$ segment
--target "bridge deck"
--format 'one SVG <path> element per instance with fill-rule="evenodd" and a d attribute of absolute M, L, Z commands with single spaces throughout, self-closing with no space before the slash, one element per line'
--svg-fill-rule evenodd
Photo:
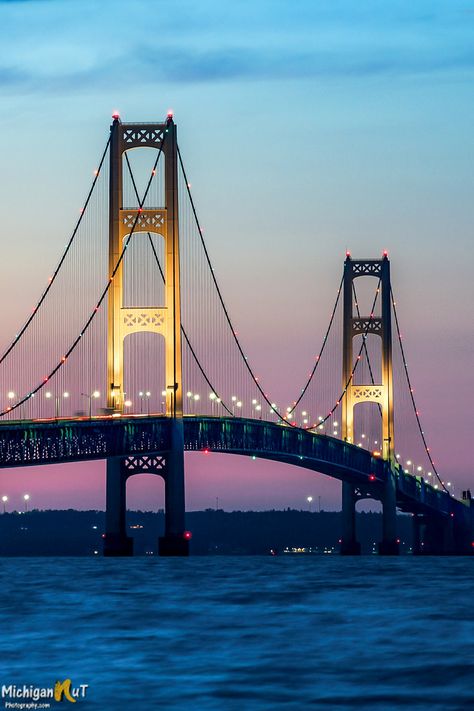
<path fill-rule="evenodd" d="M 184 419 L 184 438 L 186 451 L 209 451 L 257 457 L 288 463 L 325 474 L 361 487 L 362 494 L 377 499 L 381 498 L 384 484 L 389 472 L 389 465 L 366 450 L 331 437 L 269 422 L 250 419 L 189 416 Z M 7 468 L 101 459 L 114 456 L 139 454 L 164 453 L 170 448 L 170 420 L 163 416 L 108 417 L 63 420 L 4 422 L 0 424 L 0 468 Z M 468 507 L 462 502 L 424 482 L 422 478 L 407 474 L 396 464 L 392 470 L 396 478 L 397 506 L 404 511 L 413 513 L 434 512 L 446 515 L 467 515 Z"/>

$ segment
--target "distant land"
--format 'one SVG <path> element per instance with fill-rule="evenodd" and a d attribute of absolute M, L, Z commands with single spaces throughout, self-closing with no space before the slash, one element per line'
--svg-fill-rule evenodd
<path fill-rule="evenodd" d="M 186 516 L 186 527 L 192 532 L 191 555 L 249 555 L 270 554 L 272 550 L 278 554 L 319 554 L 338 553 L 341 524 L 341 512 L 314 512 L 293 510 L 245 511 L 226 512 L 222 510 L 207 509 L 203 511 L 189 512 Z M 69 509 L 6 513 L 0 515 L 0 556 L 93 556 L 102 554 L 102 538 L 105 528 L 105 511 L 80 511 Z M 157 548 L 157 540 L 164 530 L 164 513 L 127 511 L 127 531 L 134 539 L 135 555 L 155 555 Z M 357 514 L 357 529 L 363 555 L 374 553 L 382 531 L 382 513 L 362 512 Z M 412 540 L 411 515 L 398 515 L 398 527 L 401 553 L 411 553 Z"/>

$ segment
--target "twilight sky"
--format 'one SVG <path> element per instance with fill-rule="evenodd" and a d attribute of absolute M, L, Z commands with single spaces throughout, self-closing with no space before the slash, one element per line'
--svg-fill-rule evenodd
<path fill-rule="evenodd" d="M 169 2 L 60 0 L 0 1 L 2 44 L 0 55 L 0 145 L 3 171 L 0 288 L 3 306 L 0 345 L 6 345 L 35 302 L 70 233 L 107 134 L 112 110 L 119 109 L 124 121 L 162 120 L 170 106 L 174 109 L 181 146 L 214 265 L 235 325 L 266 388 L 279 401 L 292 400 L 302 383 L 321 340 L 340 276 L 346 248 L 356 256 L 378 256 L 386 247 L 392 261 L 392 277 L 413 381 L 427 436 L 441 473 L 456 483 L 456 492 L 472 484 L 471 444 L 474 340 L 472 310 L 473 141 L 474 7 L 472 0 L 366 1 L 293 0 Z M 296 468 L 225 457 L 190 455 L 187 468 L 187 508 L 214 506 L 217 495 L 223 508 L 304 507 L 306 495 L 321 496 L 324 508 L 339 508 L 339 483 Z M 104 466 L 93 464 L 0 472 L 0 494 L 9 494 L 12 507 L 20 507 L 21 494 L 28 490 L 34 507 L 104 507 Z M 156 507 L 162 506 L 162 484 L 158 478 L 137 477 L 129 483 L 129 506 L 149 508 L 149 491 L 156 495 Z"/>

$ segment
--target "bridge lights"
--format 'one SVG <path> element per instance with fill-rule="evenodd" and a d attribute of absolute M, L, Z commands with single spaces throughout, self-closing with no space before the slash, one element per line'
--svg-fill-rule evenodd
<path fill-rule="evenodd" d="M 45 398 L 49 400 L 53 398 L 54 396 L 55 406 L 55 418 L 58 419 L 60 415 L 60 406 L 61 396 L 57 395 L 52 396 L 54 395 L 49 391 L 48 390 L 45 394 Z M 63 392 L 62 397 L 65 399 L 69 398 L 69 392 L 65 391 L 67 392 Z"/>
<path fill-rule="evenodd" d="M 7 396 L 9 400 L 13 400 L 15 397 L 15 393 L 13 391 L 9 391 L 7 395 Z"/>
<path fill-rule="evenodd" d="M 261 414 L 262 406 L 258 403 L 257 399 L 252 399 L 252 404 L 255 410 L 255 416 L 259 418 L 260 420 L 262 419 Z"/>
<path fill-rule="evenodd" d="M 89 419 L 93 418 L 92 417 L 92 400 L 94 399 L 98 399 L 100 396 L 100 391 L 96 390 L 89 394 L 85 393 L 81 393 L 81 395 L 89 399 Z"/>
<path fill-rule="evenodd" d="M 114 121 L 120 119 L 120 115 L 118 111 L 116 110 L 113 111 L 112 117 Z"/>
<path fill-rule="evenodd" d="M 140 413 L 143 414 L 143 400 L 146 396 L 147 402 L 147 415 L 150 415 L 150 403 L 149 399 L 151 396 L 151 392 L 149 391 L 143 392 L 145 391 L 139 391 L 138 396 L 140 400 Z"/>
<path fill-rule="evenodd" d="M 2 496 L 3 508 L 3 512 L 5 515 L 6 511 L 6 504 L 8 501 L 8 496 L 4 495 L 5 496 Z"/>
<path fill-rule="evenodd" d="M 211 415 L 214 416 L 214 405 L 217 399 L 216 393 L 212 392 L 209 394 L 209 398 L 211 401 Z"/>

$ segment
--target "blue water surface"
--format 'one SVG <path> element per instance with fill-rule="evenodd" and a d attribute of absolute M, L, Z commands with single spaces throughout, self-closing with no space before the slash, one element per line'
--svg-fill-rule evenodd
<path fill-rule="evenodd" d="M 95 709 L 239 710 L 308 709 L 427 709 L 444 711 L 474 709 L 474 617 L 473 612 L 474 560 L 469 558 L 341 558 L 337 556 L 286 556 L 278 557 L 208 557 L 184 559 L 143 558 L 127 559 L 18 558 L 0 560 L 0 684 L 52 686 L 56 679 L 72 678 L 73 685 L 89 684 L 86 700 L 78 700 L 74 708 Z M 56 707 L 73 707 L 66 701 Z"/>

